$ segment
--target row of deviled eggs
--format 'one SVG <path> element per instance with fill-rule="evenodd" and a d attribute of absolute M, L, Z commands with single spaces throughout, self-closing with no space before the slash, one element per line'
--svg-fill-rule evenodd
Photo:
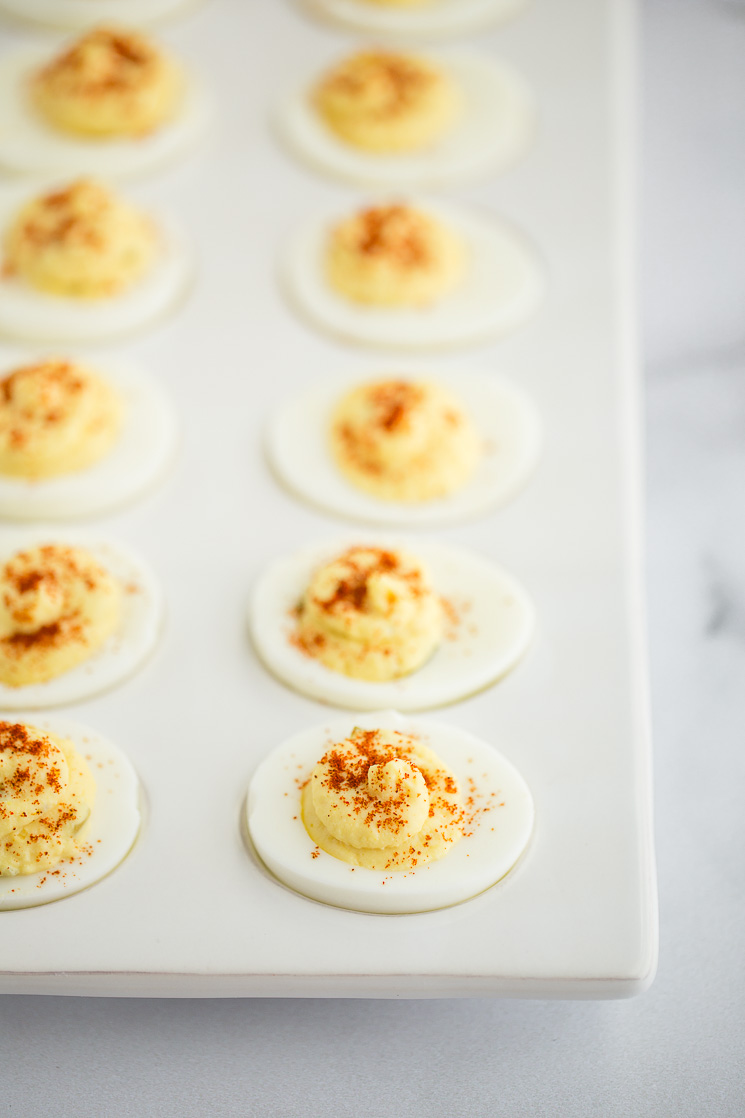
<path fill-rule="evenodd" d="M 487 743 L 439 725 L 412 725 L 393 711 L 360 717 L 338 729 L 317 728 L 286 743 L 267 758 L 252 779 L 246 806 L 247 831 L 262 862 L 286 885 L 317 900 L 374 912 L 422 911 L 471 898 L 509 873 L 525 849 L 533 829 L 533 799 L 517 771 Z M 370 710 L 385 705 L 411 710 L 461 699 L 510 670 L 525 651 L 533 632 L 533 607 L 520 585 L 492 564 L 436 542 L 417 543 L 416 555 L 397 545 L 355 540 L 328 563 L 317 548 L 273 568 L 255 586 L 250 615 L 254 641 L 264 663 L 298 690 L 341 706 Z M 403 349 L 459 345 L 506 333 L 530 318 L 542 296 L 541 264 L 522 236 L 507 225 L 454 206 L 393 198 L 361 210 L 334 227 L 323 217 L 298 232 L 284 260 L 283 278 L 290 300 L 313 324 L 342 339 Z M 458 181 L 508 164 L 522 153 L 532 130 L 532 101 L 520 78 L 508 69 L 465 55 L 444 60 L 378 49 L 356 53 L 312 83 L 306 79 L 282 101 L 276 118 L 285 143 L 312 166 L 353 182 L 409 188 Z M 463 409 L 463 396 L 482 391 L 479 423 L 495 422 L 493 448 L 521 447 L 502 480 L 536 460 L 538 424 L 529 402 L 507 384 L 455 375 L 453 396 L 425 374 L 421 379 L 402 376 L 363 384 L 333 404 L 334 387 L 305 395 L 276 419 L 268 442 L 276 471 L 295 491 L 319 503 L 313 464 L 327 459 L 316 444 L 302 458 L 294 449 L 302 417 L 328 416 L 335 473 L 365 492 L 370 520 L 385 502 L 398 505 L 402 521 L 415 507 L 436 522 L 444 509 L 464 511 L 484 474 L 484 445 Z M 325 508 L 350 513 L 342 485 L 331 483 Z M 288 608 L 283 634 L 268 626 L 276 600 Z M 322 9 L 341 18 L 356 6 L 332 1 Z M 423 13 L 447 15 L 447 5 L 421 4 Z"/>
<path fill-rule="evenodd" d="M 264 661 L 290 685 L 339 705 L 381 707 L 393 700 L 407 710 L 447 702 L 481 688 L 508 670 L 522 654 L 532 630 L 532 609 L 522 590 L 504 573 L 461 553 L 428 545 L 441 585 L 435 592 L 420 561 L 394 546 L 355 544 L 319 564 L 308 555 L 272 570 L 258 586 L 249 616 L 254 642 Z M 540 273 L 529 251 L 513 232 L 460 215 L 460 225 L 426 209 L 395 203 L 368 208 L 332 228 L 307 229 L 293 244 L 285 274 L 295 301 L 321 325 L 361 340 L 411 345 L 454 342 L 516 326 L 533 308 L 540 293 Z M 60 330 L 99 334 L 131 329 L 173 304 L 184 285 L 183 255 L 171 269 L 171 283 L 133 308 L 122 293 L 143 291 L 143 277 L 151 280 L 153 263 L 163 266 L 163 232 L 93 181 L 82 180 L 31 201 L 8 227 L 6 285 L 15 330 L 47 337 Z M 447 497 L 469 480 L 483 454 L 483 442 L 460 407 L 440 385 L 399 376 L 360 385 L 337 404 L 330 422 L 329 451 L 338 475 L 379 502 L 426 502 Z M 23 587 L 13 616 L 22 623 L 2 638 L 14 671 L 6 672 L 6 688 L 41 686 L 36 706 L 47 706 L 49 676 L 17 676 L 18 663 L 54 659 L 57 638 L 69 650 L 70 590 L 70 568 L 83 567 L 83 582 L 92 578 L 85 551 L 45 544 L 10 558 L 3 576 Z M 384 837 L 398 831 L 400 801 L 409 780 L 424 782 L 426 798 L 437 784 L 438 767 L 419 769 L 409 748 L 373 750 L 383 774 L 372 795 L 386 819 Z M 528 402 L 505 384 L 501 394 L 523 425 L 512 462 L 505 452 L 488 504 L 524 481 L 535 455 L 537 425 Z M 422 64 L 416 59 L 413 80 L 392 56 L 379 52 L 351 59 L 352 72 L 362 69 L 363 101 L 383 70 L 405 91 L 422 85 Z M 110 600 L 106 626 L 95 628 L 74 609 L 75 649 L 93 664 L 103 661 L 114 612 Z M 339 92 L 350 77 L 333 75 L 317 89 L 319 112 L 345 141 L 356 142 L 339 127 Z M 515 857 L 496 874 L 490 868 L 482 884 L 413 901 L 413 894 L 385 912 L 452 903 L 486 887 L 509 869 Z M 272 456 L 278 471 L 291 483 L 308 472 L 287 458 L 287 412 L 273 425 Z M 471 642 L 464 640 L 455 599 L 440 592 L 443 586 L 455 596 L 467 586 L 478 624 L 470 626 Z M 419 104 L 420 116 L 450 120 L 456 109 L 435 83 L 434 104 Z M 452 834 L 461 839 L 475 824 L 457 796 L 450 808 Z M 405 870 L 408 877 L 428 860 L 422 848 L 411 862 L 384 861 L 375 872 Z M 22 388 L 34 369 L 70 369 L 66 361 L 51 360 L 8 374 Z M 455 631 L 454 647 L 471 660 L 431 654 L 444 646 L 445 619 Z M 321 838 L 330 819 L 310 828 L 310 800 L 301 813 L 311 838 L 339 858 Z M 90 314 L 101 299 L 129 310 L 129 319 Z M 60 679 L 75 680 L 75 667 L 63 659 Z M 494 300 L 494 277 L 506 275 L 501 299 Z M 44 112 L 42 70 L 34 102 Z M 500 417 L 498 385 L 491 412 L 498 428 Z M 173 90 L 173 79 L 165 72 L 157 91 Z M 77 318 L 55 301 L 61 298 L 83 313 Z M 260 853 L 264 856 L 252 814 L 248 824 Z M 92 241 L 85 230 L 91 219 L 99 226 Z M 320 898 L 345 904 L 334 891 Z M 380 138 L 358 146 L 380 149 Z M 107 572 L 98 568 L 98 581 L 107 585 Z M 447 301 L 460 288 L 461 304 Z M 62 113 L 62 128 L 76 117 Z M 288 629 L 287 615 L 300 602 Z M 429 316 L 422 331 L 422 307 Z"/>
<path fill-rule="evenodd" d="M 482 56 L 466 53 L 414 55 L 387 48 L 363 50 L 334 63 L 320 75 L 308 74 L 280 99 L 274 114 L 277 130 L 284 143 L 310 165 L 339 178 L 371 186 L 417 187 L 436 186 L 476 177 L 508 166 L 524 152 L 535 128 L 531 93 L 517 72 Z M 194 144 L 203 133 L 210 116 L 209 97 L 196 73 L 137 32 L 110 25 L 95 27 L 56 54 L 35 46 L 6 55 L 0 63 L 0 165 L 11 171 L 35 174 L 95 174 L 115 178 L 145 173 L 173 159 Z"/>
<path fill-rule="evenodd" d="M 171 310 L 186 288 L 190 269 L 186 243 L 164 221 L 152 219 L 93 179 L 80 178 L 30 197 L 19 189 L 5 196 L 0 331 L 25 340 L 76 342 L 126 333 Z M 177 427 L 170 403 L 152 378 L 104 357 L 103 367 L 58 355 L 40 354 L 6 369 L 0 383 L 0 512 L 15 518 L 68 517 L 100 512 L 139 494 L 162 474 L 174 454 Z M 160 587 L 147 566 L 116 543 L 48 537 L 44 532 L 5 535 L 0 580 L 0 705 L 6 710 L 35 710 L 81 699 L 123 681 L 144 662 L 158 639 L 164 614 Z M 197 136 L 205 108 L 177 67 L 142 36 L 107 27 L 94 29 L 50 60 L 34 50 L 4 59 L 1 67 L 3 163 L 13 169 L 62 171 L 102 165 L 111 171 L 157 163 Z M 50 724 L 35 713 L 0 723 L 0 907 L 15 908 L 46 903 L 84 888 L 109 872 L 128 854 L 140 830 L 140 786 L 129 760 L 117 747 L 90 730 L 54 717 Z"/>
<path fill-rule="evenodd" d="M 354 544 L 330 553 L 329 544 L 272 567 L 256 585 L 248 618 L 257 652 L 280 678 L 299 691 L 354 709 L 395 706 L 411 711 L 456 700 L 488 685 L 514 665 L 527 647 L 533 626 L 532 606 L 520 587 L 499 569 L 456 549 L 430 544 L 423 548 L 433 579 L 420 559 L 395 546 Z M 375 911 L 411 911 L 458 902 L 498 880 L 516 857 L 513 840 L 504 846 L 505 827 L 520 837 L 520 851 L 532 827 L 532 802 L 517 773 L 486 744 L 455 739 L 456 775 L 439 776 L 437 757 L 422 769 L 420 756 L 397 738 L 377 741 L 386 720 L 392 715 L 373 716 L 368 728 L 377 744 L 362 755 L 382 771 L 382 783 L 371 790 L 360 786 L 353 799 L 321 813 L 321 824 L 309 826 L 310 806 L 292 807 L 293 799 L 279 799 L 276 778 L 283 776 L 282 798 L 305 789 L 312 756 L 306 745 L 302 764 L 289 762 L 286 747 L 271 756 L 256 774 L 247 805 L 248 827 L 262 859 L 302 892 L 326 901 Z M 163 602 L 157 584 L 140 562 L 111 545 L 27 541 L 0 570 L 0 703 L 5 709 L 32 706 L 38 709 L 86 697 L 119 682 L 143 663 L 158 638 Z M 0 908 L 41 904 L 86 886 L 113 867 L 112 856 L 123 857 L 135 839 L 139 809 L 131 796 L 131 769 L 124 756 L 104 742 L 115 796 L 125 795 L 128 811 L 119 804 L 114 816 L 120 823 L 91 845 L 88 820 L 100 825 L 89 795 L 79 805 L 68 779 L 87 770 L 74 745 L 89 744 L 89 731 L 72 728 L 73 741 L 37 726 L 37 715 L 0 722 Z M 427 795 L 414 832 L 399 831 L 409 783 L 417 778 Z M 377 810 L 385 822 L 377 840 L 344 839 L 350 816 L 354 820 Z M 454 875 L 454 861 L 430 875 L 429 863 L 449 854 L 451 842 L 465 838 L 473 871 Z M 339 842 L 351 848 L 344 861 L 366 871 L 354 879 L 321 863 L 318 874 L 307 871 L 322 851 L 339 859 Z M 402 870 L 410 877 L 418 868 L 419 883 L 412 889 L 379 890 Z M 446 842 L 439 815 L 433 817 L 441 783 L 449 793 Z M 368 847 L 382 850 L 379 864 L 358 860 Z M 430 726 L 428 739 L 437 751 L 445 729 Z M 418 742 L 423 731 L 416 724 L 403 735 Z M 485 851 L 500 854 L 483 864 Z"/>

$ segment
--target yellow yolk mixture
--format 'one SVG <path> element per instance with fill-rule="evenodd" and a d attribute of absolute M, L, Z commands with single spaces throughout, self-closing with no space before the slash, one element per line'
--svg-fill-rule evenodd
<path fill-rule="evenodd" d="M 325 265 L 328 282 L 336 292 L 355 303 L 391 307 L 418 307 L 433 303 L 457 287 L 465 271 L 465 251 L 460 239 L 443 224 L 430 216 L 405 205 L 390 205 L 366 209 L 332 228 L 327 247 Z"/>
<path fill-rule="evenodd" d="M 463 837 L 464 811 L 456 779 L 439 758 L 413 735 L 385 730 L 363 730 L 357 727 L 347 740 L 331 746 L 316 765 L 302 792 L 302 820 L 313 842 L 329 854 L 352 865 L 377 870 L 407 871 L 444 857 L 454 843 Z"/>
<path fill-rule="evenodd" d="M 122 405 L 114 390 L 96 374 L 77 364 L 63 359 L 51 358 L 35 364 L 17 368 L 0 380 L 0 475 L 36 480 L 58 476 L 84 469 L 100 459 L 110 450 L 118 435 L 122 413 Z"/>
<path fill-rule="evenodd" d="M 74 857 L 79 851 L 95 797 L 95 783 L 85 762 L 69 740 L 45 733 L 31 726 L 3 721 L 0 725 L 0 877 L 12 877 L 52 869 L 61 861 Z"/>
<path fill-rule="evenodd" d="M 419 57 L 382 50 L 372 50 L 359 53 L 345 60 L 326 75 L 314 91 L 314 103 L 322 119 L 338 137 L 355 147 L 375 153 L 402 153 L 420 150 L 432 145 L 450 129 L 456 120 L 460 106 L 459 92 L 447 74 L 428 60 Z"/>
<path fill-rule="evenodd" d="M 390 680 L 413 672 L 429 658 L 442 640 L 444 621 L 442 602 L 431 588 L 425 570 L 417 560 L 400 552 L 371 547 L 353 547 L 315 572 L 299 607 L 296 641 L 303 650 L 331 669 L 353 678 L 375 681 Z"/>
<path fill-rule="evenodd" d="M 450 393 L 434 384 L 401 380 L 385 380 L 362 385 L 352 390 L 339 402 L 332 416 L 330 439 L 334 459 L 345 476 L 359 488 L 382 500 L 415 503 L 445 496 L 463 486 L 471 476 L 482 454 L 482 441 L 471 421 L 458 402 Z"/>
<path fill-rule="evenodd" d="M 88 32 L 37 73 L 32 79 L 31 92 L 33 103 L 45 120 L 55 128 L 75 135 L 106 138 L 144 135 L 155 130 L 175 115 L 183 92 L 183 78 L 176 64 L 144 36 L 136 32 L 102 25 Z"/>
<path fill-rule="evenodd" d="M 4 240 L 6 274 L 17 275 L 39 291 L 60 295 L 84 298 L 96 298 L 114 295 L 127 289 L 143 276 L 153 264 L 157 250 L 157 234 L 152 222 L 135 208 L 114 195 L 101 184 L 86 178 L 75 181 L 69 186 L 35 198 L 22 207 L 6 232 Z"/>
<path fill-rule="evenodd" d="M 80 548 L 49 544 L 16 553 L 0 571 L 0 683 L 13 688 L 50 680 L 88 659 L 118 627 L 121 614 L 122 587 L 90 554 Z"/>

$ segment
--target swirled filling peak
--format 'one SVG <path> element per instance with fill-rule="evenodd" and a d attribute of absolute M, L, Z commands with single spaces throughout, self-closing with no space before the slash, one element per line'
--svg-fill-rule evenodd
<path fill-rule="evenodd" d="M 0 380 L 0 474 L 31 479 L 47 478 L 83 469 L 100 459 L 111 447 L 119 431 L 122 408 L 116 393 L 102 378 L 79 364 L 60 358 L 50 358 L 13 370 Z"/>
<path fill-rule="evenodd" d="M 28 874 L 51 869 L 61 861 L 78 854 L 95 797 L 95 784 L 88 768 L 69 740 L 45 733 L 29 725 L 0 721 L 0 877 Z"/>
<path fill-rule="evenodd" d="M 34 106 L 47 122 L 61 131 L 93 138 L 107 138 L 144 135 L 158 128 L 176 113 L 182 95 L 183 77 L 174 62 L 140 32 L 112 26 L 98 26 L 87 32 L 41 69 L 32 79 L 31 92 Z"/>
<path fill-rule="evenodd" d="M 118 627 L 121 611 L 122 587 L 90 554 L 81 548 L 55 544 L 45 544 L 14 554 L 0 570 L 0 683 L 14 687 L 43 682 L 57 676 L 88 659 Z"/>
<path fill-rule="evenodd" d="M 331 287 L 340 294 L 356 303 L 393 307 L 421 306 L 434 302 L 457 286 L 463 277 L 465 266 L 465 249 L 459 237 L 438 219 L 408 205 L 397 203 L 366 208 L 332 228 L 326 251 L 326 274 Z"/>
<path fill-rule="evenodd" d="M 354 678 L 383 681 L 396 678 L 414 671 L 430 657 L 442 639 L 444 618 L 441 601 L 431 588 L 427 572 L 417 559 L 400 551 L 368 546 L 354 546 L 318 569 L 313 576 L 299 607 L 297 639 L 302 649 L 331 669 Z"/>
<path fill-rule="evenodd" d="M 310 836 L 321 849 L 346 862 L 373 869 L 407 870 L 445 856 L 453 844 L 463 837 L 464 812 L 456 779 L 444 763 L 413 734 L 383 730 L 364 730 L 357 727 L 346 741 L 331 744 L 314 768 L 302 795 L 303 822 Z"/>
<path fill-rule="evenodd" d="M 458 489 L 469 479 L 482 453 L 482 439 L 457 399 L 447 390 L 429 382 L 400 379 L 387 379 L 359 385 L 341 399 L 333 413 L 330 434 L 332 452 L 338 465 L 347 478 L 361 489 L 385 501 L 420 502 L 444 496 Z"/>
<path fill-rule="evenodd" d="M 81 178 L 65 187 L 48 192 L 31 200 L 21 208 L 5 233 L 4 241 L 6 274 L 17 275 L 37 290 L 59 295 L 86 298 L 97 298 L 114 295 L 128 288 L 144 275 L 154 262 L 157 249 L 157 233 L 149 218 L 93 179 Z"/>
<path fill-rule="evenodd" d="M 314 92 L 315 105 L 321 117 L 337 136 L 353 146 L 375 153 L 396 153 L 419 150 L 431 145 L 450 129 L 456 119 L 460 104 L 459 92 L 446 72 L 428 60 L 418 56 L 380 49 L 363 51 L 346 59 L 324 76 Z"/>

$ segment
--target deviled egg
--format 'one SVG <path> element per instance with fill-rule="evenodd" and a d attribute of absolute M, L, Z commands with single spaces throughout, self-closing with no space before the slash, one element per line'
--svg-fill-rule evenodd
<path fill-rule="evenodd" d="M 392 711 L 346 717 L 299 733 L 280 745 L 260 764 L 250 783 L 246 805 L 246 826 L 259 859 L 279 881 L 307 897 L 339 907 L 377 913 L 415 913 L 449 906 L 472 898 L 506 876 L 524 852 L 533 830 L 534 810 L 529 788 L 512 764 L 489 744 L 462 730 L 444 724 L 405 718 Z"/>
<path fill-rule="evenodd" d="M 207 100 L 200 83 L 141 33 L 107 25 L 97 26 L 50 58 L 49 48 L 30 47 L 6 55 L 0 62 L 0 164 L 11 170 L 40 174 L 93 174 L 114 178 L 143 173 L 175 158 L 199 139 L 208 118 Z"/>
<path fill-rule="evenodd" d="M 255 648 L 266 666 L 289 687 L 322 701 L 350 709 L 426 709 L 454 702 L 493 684 L 515 666 L 528 647 L 534 630 L 534 609 L 526 593 L 514 579 L 491 561 L 439 542 L 420 540 L 404 546 L 398 541 L 365 539 L 317 544 L 271 564 L 255 584 L 250 600 L 249 626 Z"/>
<path fill-rule="evenodd" d="M 116 685 L 136 670 L 153 650 L 161 629 L 164 610 L 160 588 L 146 565 L 119 545 L 76 535 L 62 540 L 50 538 L 49 532 L 12 530 L 4 533 L 0 553 L 0 710 L 38 709 L 74 702 Z"/>
<path fill-rule="evenodd" d="M 445 524 L 476 516 L 513 498 L 527 482 L 538 462 L 542 426 L 534 405 L 523 391 L 503 377 L 466 368 L 436 368 L 398 362 L 352 384 L 348 376 L 337 376 L 313 385 L 289 399 L 271 420 L 267 433 L 267 452 L 274 471 L 290 490 L 312 504 L 344 517 L 373 523 L 418 526 Z M 353 469 L 343 469 L 351 460 Z"/>
<path fill-rule="evenodd" d="M 342 339 L 382 347 L 431 349 L 471 343 L 513 331 L 533 315 L 542 299 L 544 284 L 543 273 L 535 253 L 521 235 L 506 223 L 451 205 L 429 202 L 420 204 L 389 203 L 365 208 L 342 221 L 331 221 L 325 216 L 311 221 L 294 234 L 286 250 L 282 278 L 290 301 L 312 324 Z"/>
<path fill-rule="evenodd" d="M 58 356 L 41 356 L 0 371 L 0 517 L 16 519 L 51 519 L 92 515 L 133 499 L 159 480 L 174 457 L 177 434 L 175 414 L 167 396 L 153 378 L 128 364 L 106 358 L 82 362 Z"/>
<path fill-rule="evenodd" d="M 49 717 L 33 714 L 0 723 L 0 910 L 25 908 L 48 903 L 83 890 L 107 875 L 125 859 L 136 840 L 140 827 L 139 782 L 130 762 L 117 746 L 87 727 L 56 715 Z"/>
<path fill-rule="evenodd" d="M 76 342 L 100 340 L 141 328 L 168 312 L 183 295 L 191 276 L 191 257 L 181 233 L 173 223 L 161 218 L 153 219 L 94 180 L 84 178 L 28 198 L 27 191 L 9 190 L 0 193 L 0 226 L 3 232 L 3 271 L 0 280 L 0 334 L 25 340 Z"/>
<path fill-rule="evenodd" d="M 366 186 L 406 188 L 433 188 L 499 171 L 516 161 L 526 149 L 534 130 L 534 101 L 524 80 L 509 66 L 475 54 L 461 53 L 424 57 L 377 49 L 354 54 L 319 79 L 306 78 L 289 91 L 278 107 L 276 117 L 281 136 L 293 152 L 317 169 L 339 178 Z"/>

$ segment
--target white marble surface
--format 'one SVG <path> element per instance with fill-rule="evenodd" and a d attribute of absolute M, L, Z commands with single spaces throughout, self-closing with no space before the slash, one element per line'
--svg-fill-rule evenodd
<path fill-rule="evenodd" d="M 648 420 L 648 587 L 656 757 L 656 820 L 661 916 L 660 967 L 650 992 L 628 1002 L 123 1001 L 13 997 L 0 998 L 3 1115 L 141 1117 L 330 1115 L 360 1118 L 469 1115 L 740 1116 L 745 1110 L 745 1002 L 743 904 L 742 722 L 745 711 L 745 540 L 740 493 L 745 462 L 745 221 L 742 201 L 745 158 L 745 10 L 717 0 L 646 0 L 643 11 L 646 124 L 642 244 Z"/>

